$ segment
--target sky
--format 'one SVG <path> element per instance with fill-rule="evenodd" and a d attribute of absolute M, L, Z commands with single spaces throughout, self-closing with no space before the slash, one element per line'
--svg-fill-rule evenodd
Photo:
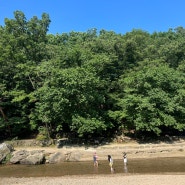
<path fill-rule="evenodd" d="M 0 0 L 0 25 L 4 26 L 4 18 L 14 19 L 14 15 L 13 13 L 17 10 L 22 11 L 25 15 L 28 21 L 34 16 L 36 16 L 40 19 L 43 12 L 49 14 L 51 21 L 48 33 L 55 34 L 69 33 L 73 31 L 78 32 L 85 32 L 91 29 L 104 30 L 109 31 L 113 31 L 119 34 L 124 34 L 133 30 L 134 29 L 140 29 L 147 32 L 151 33 L 156 32 L 164 32 L 170 29 L 174 29 L 180 26 L 185 27 L 185 0 Z"/>

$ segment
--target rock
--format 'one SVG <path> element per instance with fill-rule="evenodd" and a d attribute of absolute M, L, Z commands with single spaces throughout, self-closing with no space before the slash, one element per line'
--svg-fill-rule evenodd
<path fill-rule="evenodd" d="M 11 163 L 16 164 L 24 164 L 31 165 L 42 164 L 44 162 L 45 158 L 44 153 L 43 155 L 43 150 L 38 150 L 32 151 L 20 150 L 22 151 L 18 151 L 14 153 L 13 152 L 13 156 L 10 160 Z"/>
<path fill-rule="evenodd" d="M 11 144 L 15 147 L 20 147 L 18 146 L 25 147 L 31 147 L 40 146 L 44 147 L 52 145 L 54 141 L 52 140 L 41 140 L 41 141 L 34 139 L 24 139 L 26 140 L 22 139 L 24 140 L 11 140 Z"/>
<path fill-rule="evenodd" d="M 65 161 L 80 161 L 81 155 L 79 152 L 72 152 L 64 153 L 59 152 L 52 154 L 47 158 L 47 162 L 50 163 L 59 163 Z"/>
<path fill-rule="evenodd" d="M 33 152 L 31 153 L 24 159 L 20 161 L 20 164 L 32 165 L 43 164 L 44 160 L 44 156 L 43 152 L 35 151 L 36 152 L 31 151 Z"/>
<path fill-rule="evenodd" d="M 14 152 L 12 158 L 10 160 L 11 163 L 15 164 L 19 164 L 20 162 L 21 161 L 26 158 L 29 154 L 29 152 L 25 150 L 19 150 L 21 151 Z"/>
<path fill-rule="evenodd" d="M 6 143 L 2 143 L 1 145 L 0 143 L 0 163 L 2 163 L 2 162 L 7 156 L 8 155 L 14 150 L 12 146 L 11 145 Z"/>
<path fill-rule="evenodd" d="M 68 138 L 61 138 L 63 139 L 58 139 L 57 142 L 57 148 L 61 148 L 62 147 L 68 143 Z"/>
<path fill-rule="evenodd" d="M 79 152 L 72 152 L 70 156 L 69 155 L 69 160 L 67 161 L 80 161 L 81 155 Z"/>
<path fill-rule="evenodd" d="M 59 163 L 66 160 L 66 158 L 65 154 L 64 154 L 60 152 L 56 152 L 58 153 L 51 154 L 49 157 L 48 162 L 51 163 Z"/>

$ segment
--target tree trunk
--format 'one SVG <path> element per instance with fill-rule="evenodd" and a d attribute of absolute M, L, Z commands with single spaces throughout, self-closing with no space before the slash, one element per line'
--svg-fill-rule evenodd
<path fill-rule="evenodd" d="M 0 107 L 0 111 L 3 118 L 5 122 L 6 123 L 7 123 L 8 130 L 10 137 L 11 135 L 11 131 L 10 126 L 8 122 L 8 119 L 5 114 L 2 108 L 3 107 Z"/>

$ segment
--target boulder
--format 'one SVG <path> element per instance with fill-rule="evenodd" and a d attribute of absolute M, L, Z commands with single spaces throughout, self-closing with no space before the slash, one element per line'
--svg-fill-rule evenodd
<path fill-rule="evenodd" d="M 63 139 L 58 139 L 57 142 L 57 148 L 60 148 L 67 144 L 68 144 L 68 138 L 61 138 Z"/>
<path fill-rule="evenodd" d="M 20 161 L 20 164 L 32 165 L 43 164 L 45 158 L 43 152 L 41 151 L 31 151 L 33 152 L 29 152 L 31 153 L 24 159 Z"/>
<path fill-rule="evenodd" d="M 59 163 L 65 161 L 80 161 L 81 155 L 79 152 L 71 152 L 65 153 L 57 152 L 55 153 L 50 155 L 48 159 L 48 163 Z"/>
<path fill-rule="evenodd" d="M 10 160 L 11 163 L 15 164 L 19 164 L 20 162 L 21 161 L 26 158 L 29 154 L 29 152 L 25 150 L 19 150 L 21 151 L 17 151 L 12 154 L 12 158 Z"/>
<path fill-rule="evenodd" d="M 42 164 L 44 162 L 45 158 L 43 151 L 44 150 L 37 150 L 31 151 L 21 150 L 13 153 L 13 156 L 10 160 L 11 163 L 16 164 L 24 164 L 31 165 Z"/>
<path fill-rule="evenodd" d="M 66 160 L 66 158 L 65 154 L 64 154 L 60 152 L 56 152 L 56 153 L 50 155 L 48 161 L 50 163 L 59 163 Z"/>
<path fill-rule="evenodd" d="M 77 152 L 72 152 L 69 157 L 68 161 L 80 161 L 81 155 L 81 153 Z"/>
<path fill-rule="evenodd" d="M 5 143 L 1 143 L 3 144 L 0 144 L 0 163 L 4 162 L 2 161 L 5 160 L 8 155 L 12 153 L 11 152 L 14 150 L 13 147 L 9 144 Z"/>

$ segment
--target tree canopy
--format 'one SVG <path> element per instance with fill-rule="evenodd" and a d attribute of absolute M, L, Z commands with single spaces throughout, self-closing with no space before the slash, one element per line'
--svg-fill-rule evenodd
<path fill-rule="evenodd" d="M 76 137 L 86 138 L 103 136 L 108 137 L 112 135 L 118 131 L 122 132 L 132 130 L 136 133 L 143 134 L 151 133 L 158 136 L 168 133 L 182 133 L 185 129 L 185 51 L 185 29 L 181 27 L 170 29 L 166 32 L 156 32 L 151 34 L 142 30 L 133 30 L 124 34 L 118 34 L 112 31 L 92 29 L 82 32 L 72 32 L 53 35 L 48 33 L 49 25 L 51 21 L 48 14 L 43 13 L 40 20 L 37 16 L 33 16 L 29 21 L 22 11 L 14 11 L 14 19 L 5 18 L 5 26 L 0 26 L 0 135 L 0 139 L 7 138 L 18 137 L 23 138 L 34 133 L 39 133 L 43 127 L 47 132 L 47 137 L 55 138 L 57 134 L 72 134 Z"/>

